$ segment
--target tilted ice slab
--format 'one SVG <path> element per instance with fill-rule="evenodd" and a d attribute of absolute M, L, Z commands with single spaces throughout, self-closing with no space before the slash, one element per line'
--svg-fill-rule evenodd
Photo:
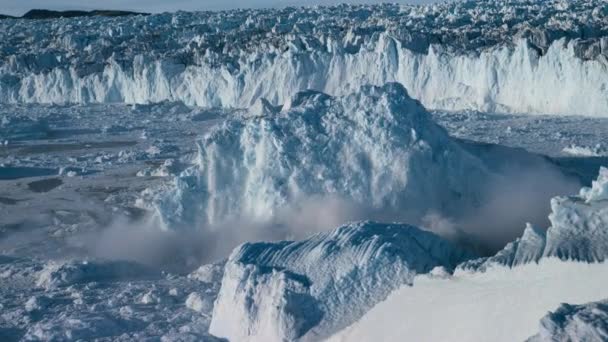
<path fill-rule="evenodd" d="M 608 300 L 600 301 L 578 305 L 564 304 L 560 305 L 555 311 L 549 313 L 541 319 L 539 333 L 527 340 L 529 342 L 552 341 L 604 341 L 608 340 Z"/>
<path fill-rule="evenodd" d="M 424 275 L 415 278 L 413 286 L 403 287 L 395 291 L 383 302 L 378 304 L 357 322 L 334 336 L 329 341 L 424 341 L 449 341 L 454 340 L 471 342 L 496 341 L 522 341 L 539 332 L 539 319 L 565 302 L 579 304 L 600 300 L 608 297 L 608 291 L 605 285 L 608 280 L 608 263 L 587 263 L 560 260 L 556 258 L 543 258 L 538 264 L 530 263 L 513 268 L 494 267 L 485 272 L 459 273 L 445 279 Z M 579 337 L 574 341 L 583 341 Z"/>
<path fill-rule="evenodd" d="M 482 161 L 453 141 L 441 127 L 437 126 L 419 102 L 411 99 L 401 85 L 393 83 L 380 87 L 365 86 L 358 92 L 342 97 L 333 97 L 312 91 L 299 93 L 280 109 L 262 101 L 241 118 L 226 121 L 198 141 L 198 151 L 194 166 L 184 171 L 169 188 L 145 192 L 144 196 L 152 205 L 168 227 L 215 224 L 238 218 L 264 222 L 281 215 L 283 211 L 311 200 L 343 199 L 370 216 L 389 212 L 403 219 L 419 218 L 430 210 L 451 214 L 480 202 L 482 186 L 492 178 Z"/>
<path fill-rule="evenodd" d="M 585 262 L 603 262 L 608 259 L 608 168 L 601 167 L 597 180 L 592 182 L 591 188 L 582 188 L 578 196 L 556 197 L 551 200 L 551 213 L 549 217 L 551 225 L 546 232 L 528 225 L 522 237 L 509 244 L 501 251 L 489 258 L 470 261 L 458 267 L 464 269 L 483 270 L 496 265 L 503 265 L 511 267 L 533 262 L 537 262 L 542 258 L 555 257 L 565 260 L 571 260 Z"/>
<path fill-rule="evenodd" d="M 183 13 L 121 18 L 83 18 L 67 20 L 33 21 L 3 20 L 0 27 L 0 102 L 86 103 L 111 102 L 143 103 L 167 100 L 202 106 L 248 107 L 261 97 L 274 104 L 282 104 L 299 91 L 312 89 L 334 95 L 347 94 L 366 84 L 381 85 L 387 82 L 400 82 L 427 107 L 432 109 L 498 111 L 605 116 L 608 102 L 607 69 L 608 44 L 606 17 L 608 7 L 601 1 L 486 1 L 456 2 L 417 7 L 392 5 L 323 7 L 275 10 L 244 10 L 213 13 Z"/>
<path fill-rule="evenodd" d="M 361 222 L 343 226 L 331 232 L 318 234 L 301 242 L 247 243 L 234 250 L 226 264 L 220 292 L 214 308 L 210 331 L 214 335 L 236 341 L 262 341 L 319 340 L 352 323 L 375 304 L 385 299 L 392 290 L 404 284 L 410 284 L 416 274 L 427 273 L 438 265 L 450 269 L 469 255 L 433 234 L 408 225 Z"/>

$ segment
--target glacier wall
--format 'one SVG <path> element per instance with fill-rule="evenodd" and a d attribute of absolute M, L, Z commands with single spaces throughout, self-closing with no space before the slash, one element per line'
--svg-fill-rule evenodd
<path fill-rule="evenodd" d="M 281 52 L 260 50 L 240 55 L 235 65 L 203 59 L 187 66 L 172 59 L 154 58 L 139 54 L 127 62 L 109 58 L 100 71 L 87 73 L 80 70 L 81 66 L 52 66 L 42 71 L 21 75 L 14 72 L 25 62 L 13 57 L 0 68 L 0 103 L 107 103 L 111 102 L 144 103 L 164 101 L 182 101 L 187 104 L 208 107 L 247 107 L 264 97 L 274 104 L 282 104 L 299 91 L 311 89 L 334 95 L 345 95 L 366 84 L 381 85 L 387 82 L 399 82 L 408 89 L 412 97 L 420 100 L 427 108 L 447 110 L 475 110 L 491 112 L 504 112 L 600 116 L 608 116 L 608 68 L 604 58 L 586 60 L 575 55 L 576 41 L 563 39 L 554 41 L 542 55 L 524 38 L 514 44 L 498 45 L 477 53 L 461 53 L 449 52 L 440 45 L 431 45 L 426 53 L 414 52 L 388 33 L 378 33 L 362 45 L 356 53 L 350 53 L 347 42 L 326 38 L 323 49 L 303 49 L 293 42 L 289 42 L 287 50 Z"/>

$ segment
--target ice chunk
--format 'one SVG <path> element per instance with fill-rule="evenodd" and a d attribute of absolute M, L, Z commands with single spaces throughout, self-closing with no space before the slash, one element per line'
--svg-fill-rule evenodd
<path fill-rule="evenodd" d="M 436 125 L 419 102 L 410 98 L 404 88 L 395 82 L 381 87 L 366 86 L 354 93 L 340 98 L 313 91 L 299 93 L 280 111 L 268 110 L 261 116 L 231 120 L 225 122 L 198 141 L 198 153 L 194 161 L 196 165 L 181 173 L 169 191 L 163 189 L 157 197 L 147 193 L 163 222 L 170 226 L 194 227 L 198 224 L 214 224 L 241 217 L 263 221 L 268 220 L 287 207 L 316 196 L 347 199 L 364 208 L 399 212 L 403 218 L 420 217 L 433 208 L 440 212 L 459 213 L 465 206 L 480 202 L 482 185 L 491 177 L 483 162 L 452 140 L 443 129 Z"/>
<path fill-rule="evenodd" d="M 212 334 L 234 340 L 278 341 L 301 339 L 319 340 L 352 323 L 375 304 L 385 299 L 390 292 L 401 285 L 410 284 L 416 274 L 429 272 L 438 266 L 451 270 L 461 261 L 471 256 L 433 234 L 408 225 L 361 222 L 340 227 L 332 232 L 317 234 L 304 241 L 295 242 L 287 241 L 272 243 L 247 243 L 235 249 L 227 262 L 221 288 L 216 303 L 210 328 Z"/>

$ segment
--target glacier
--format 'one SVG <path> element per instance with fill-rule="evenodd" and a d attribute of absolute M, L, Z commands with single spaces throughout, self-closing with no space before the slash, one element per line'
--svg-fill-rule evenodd
<path fill-rule="evenodd" d="M 141 17 L 64 19 L 52 21 L 1 20 L 0 47 L 0 103 L 146 103 L 164 101 L 182 101 L 187 104 L 208 107 L 247 108 L 263 97 L 274 105 L 283 104 L 299 91 L 311 89 L 336 96 L 346 95 L 367 84 L 380 86 L 388 82 L 399 82 L 429 109 L 604 116 L 608 104 L 607 67 L 606 5 L 600 1 L 555 1 L 537 2 L 532 0 L 502 2 L 486 0 L 475 2 L 457 2 L 422 6 L 374 5 L 323 7 L 166 14 Z"/>
<path fill-rule="evenodd" d="M 442 340 L 484 341 L 605 340 L 608 269 L 608 168 L 604 140 L 608 135 L 608 3 L 603 0 L 465 0 L 417 6 L 390 4 L 320 6 L 208 12 L 183 12 L 111 18 L 87 17 L 44 20 L 0 19 L 0 341 L 106 340 L 215 341 L 361 341 Z"/>
<path fill-rule="evenodd" d="M 451 271 L 459 262 L 473 256 L 433 234 L 408 225 L 361 222 L 346 225 L 327 233 L 320 233 L 302 241 L 284 241 L 273 243 L 247 243 L 235 249 L 227 261 L 220 291 L 214 307 L 210 330 L 213 335 L 236 341 L 312 341 L 321 340 L 355 321 L 375 304 L 385 299 L 391 291 L 404 284 L 411 284 L 416 274 L 427 273 L 439 266 Z"/>

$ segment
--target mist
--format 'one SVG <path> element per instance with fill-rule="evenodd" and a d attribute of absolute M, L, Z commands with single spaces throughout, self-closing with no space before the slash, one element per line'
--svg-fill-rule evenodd
<path fill-rule="evenodd" d="M 215 225 L 195 224 L 190 227 L 171 230 L 164 229 L 158 220 L 152 215 L 133 221 L 123 217 L 115 219 L 111 225 L 99 232 L 72 237 L 71 244 L 79 247 L 91 257 L 133 261 L 173 272 L 188 272 L 203 264 L 216 262 L 226 258 L 235 247 L 246 242 L 305 239 L 313 234 L 328 231 L 350 222 L 368 219 L 387 223 L 398 222 L 412 224 L 428 230 L 481 255 L 493 254 L 521 235 L 527 222 L 546 229 L 549 225 L 550 198 L 559 195 L 575 194 L 581 186 L 577 180 L 566 176 L 558 169 L 549 163 L 532 163 L 527 168 L 515 167 L 502 169 L 499 177 L 485 188 L 479 205 L 451 216 L 432 208 L 422 217 L 413 215 L 404 208 L 376 208 L 335 196 L 310 196 L 279 209 L 270 220 L 262 221 L 246 217 L 234 217 Z"/>

